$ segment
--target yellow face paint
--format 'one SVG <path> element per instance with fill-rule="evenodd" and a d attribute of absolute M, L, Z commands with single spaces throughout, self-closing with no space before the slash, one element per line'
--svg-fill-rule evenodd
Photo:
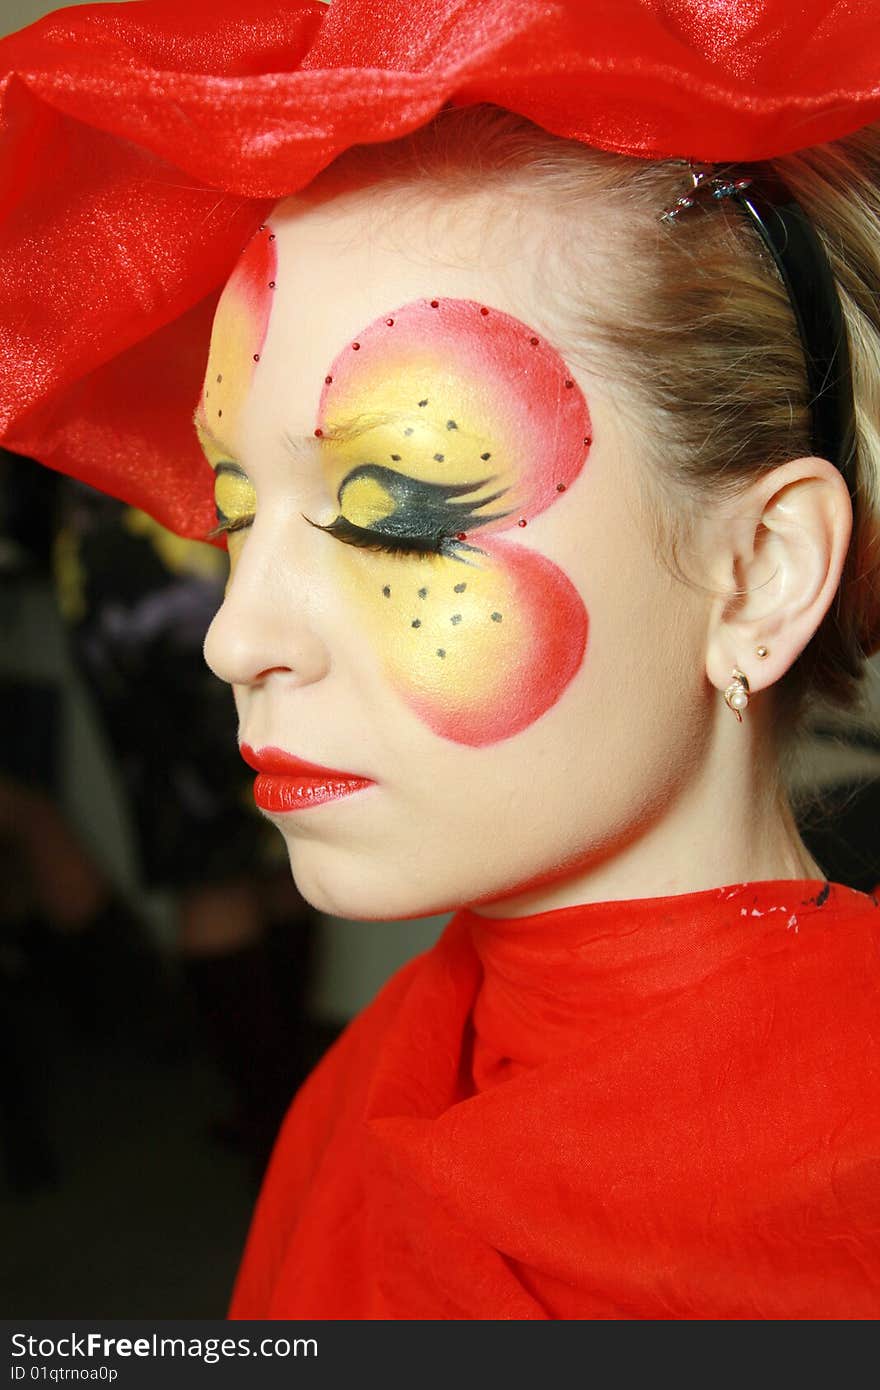
<path fill-rule="evenodd" d="M 222 293 L 214 319 L 205 380 L 194 423 L 204 453 L 216 471 L 215 496 L 219 523 L 233 522 L 252 516 L 256 505 L 254 490 L 244 474 L 231 463 L 230 451 L 222 441 L 235 437 L 267 332 L 275 282 L 276 257 L 274 233 L 264 225 L 249 242 Z"/>

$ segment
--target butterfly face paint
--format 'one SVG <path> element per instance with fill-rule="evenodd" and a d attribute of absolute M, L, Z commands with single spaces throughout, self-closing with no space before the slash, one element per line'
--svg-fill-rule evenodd
<path fill-rule="evenodd" d="M 275 286 L 277 259 L 274 233 L 265 225 L 250 239 L 224 289 L 214 319 L 206 374 L 195 423 L 202 446 L 216 473 L 215 494 L 219 521 L 228 522 L 253 513 L 256 504 L 253 488 L 243 471 L 231 459 L 219 440 L 234 438 L 266 337 Z"/>
<path fill-rule="evenodd" d="M 352 595 L 384 658 L 395 688 L 434 732 L 465 745 L 482 746 L 509 737 L 530 725 L 557 701 L 583 661 L 589 621 L 580 596 L 562 569 L 527 545 L 527 522 L 560 499 L 582 467 L 592 439 L 587 402 L 561 357 L 541 336 L 510 315 L 465 299 L 416 300 L 369 325 L 346 346 L 327 371 L 317 424 L 338 515 L 326 529 L 344 544 L 339 560 Z"/>

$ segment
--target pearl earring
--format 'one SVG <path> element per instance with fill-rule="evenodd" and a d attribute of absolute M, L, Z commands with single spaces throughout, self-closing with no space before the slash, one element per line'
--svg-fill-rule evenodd
<path fill-rule="evenodd" d="M 724 691 L 724 699 L 728 706 L 735 714 L 739 722 L 742 722 L 742 712 L 748 706 L 750 689 L 747 677 L 739 668 L 733 668 L 731 684 Z"/>

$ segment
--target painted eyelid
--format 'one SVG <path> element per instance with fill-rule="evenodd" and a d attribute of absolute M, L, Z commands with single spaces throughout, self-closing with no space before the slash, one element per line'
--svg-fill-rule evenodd
<path fill-rule="evenodd" d="M 510 490 L 507 484 L 488 494 L 479 495 L 480 491 L 498 480 L 494 474 L 459 483 L 440 483 L 423 480 L 376 463 L 364 463 L 351 470 L 339 485 L 337 500 L 341 513 L 345 517 L 345 496 L 350 489 L 367 490 L 359 505 L 370 511 L 371 504 L 383 513 L 376 520 L 406 525 L 409 520 L 414 523 L 411 529 L 419 535 L 425 535 L 425 521 L 434 523 L 429 534 L 440 534 L 438 523 L 445 523 L 450 535 L 460 529 L 462 525 L 484 526 L 510 515 L 510 509 L 485 514 L 483 509 L 504 497 Z M 354 517 L 348 516 L 346 520 L 355 521 Z M 356 493 L 355 510 L 358 506 Z"/>
<path fill-rule="evenodd" d="M 246 474 L 237 466 L 227 462 L 217 464 L 215 472 L 214 498 L 218 519 L 229 521 L 253 515 L 255 511 L 256 497 L 255 489 Z"/>

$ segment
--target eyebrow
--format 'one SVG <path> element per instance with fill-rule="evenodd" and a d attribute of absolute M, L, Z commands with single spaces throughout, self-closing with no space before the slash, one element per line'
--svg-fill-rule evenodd
<path fill-rule="evenodd" d="M 418 417 L 407 412 L 392 412 L 363 413 L 325 433 L 297 434 L 284 430 L 282 437 L 283 443 L 295 456 L 305 450 L 332 443 L 352 443 L 375 429 L 383 426 L 399 424 L 404 425 Z M 192 417 L 192 422 L 197 431 L 207 436 L 213 444 L 229 454 L 233 452 L 212 430 L 198 405 Z"/>
<path fill-rule="evenodd" d="M 197 432 L 205 436 L 216 446 L 223 451 L 229 454 L 233 453 L 226 443 L 214 433 L 201 411 L 197 406 L 192 418 L 192 423 Z M 294 452 L 301 451 L 319 442 L 314 435 L 298 435 L 285 432 L 283 437 L 284 441 Z"/>

